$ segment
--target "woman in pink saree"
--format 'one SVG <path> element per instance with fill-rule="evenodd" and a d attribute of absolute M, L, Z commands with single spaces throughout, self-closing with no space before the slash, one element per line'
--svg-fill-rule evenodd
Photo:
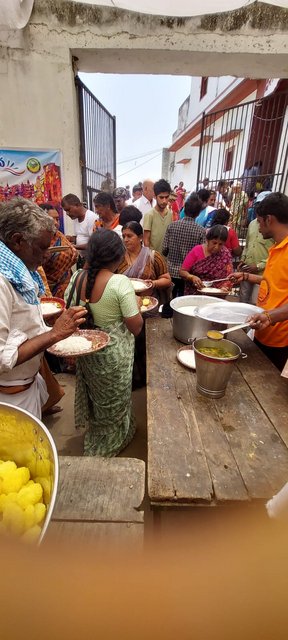
<path fill-rule="evenodd" d="M 225 246 L 228 235 L 227 227 L 221 225 L 215 225 L 207 231 L 206 242 L 202 245 L 197 245 L 189 252 L 184 261 L 180 270 L 180 277 L 185 280 L 185 284 L 184 295 L 196 294 L 203 286 L 203 281 L 208 280 L 214 280 L 227 277 L 227 282 L 223 281 L 220 288 L 231 288 L 232 284 L 229 280 L 229 276 L 233 271 L 231 253 Z"/>

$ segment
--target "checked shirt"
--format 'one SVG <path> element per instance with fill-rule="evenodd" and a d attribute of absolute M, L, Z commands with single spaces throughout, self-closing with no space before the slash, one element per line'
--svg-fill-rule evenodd
<path fill-rule="evenodd" d="M 168 227 L 165 234 L 162 247 L 162 254 L 167 257 L 168 270 L 172 278 L 179 278 L 179 271 L 186 256 L 194 246 L 205 243 L 206 237 L 206 233 L 204 228 L 199 225 L 190 217 L 185 217 L 181 220 L 171 223 Z"/>

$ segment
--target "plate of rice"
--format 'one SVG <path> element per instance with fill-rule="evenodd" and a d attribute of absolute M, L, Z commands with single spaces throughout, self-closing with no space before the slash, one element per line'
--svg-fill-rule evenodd
<path fill-rule="evenodd" d="M 40 306 L 43 316 L 44 320 L 50 319 L 50 318 L 58 316 L 62 313 L 66 306 L 64 300 L 60 298 L 54 297 L 42 297 L 40 300 Z"/>
<path fill-rule="evenodd" d="M 130 278 L 130 281 L 133 287 L 136 294 L 142 293 L 148 288 L 146 283 L 145 280 L 134 278 Z"/>
<path fill-rule="evenodd" d="M 48 352 L 59 357 L 78 357 L 88 355 L 100 350 L 107 346 L 110 341 L 110 336 L 105 332 L 96 329 L 94 330 L 89 329 L 85 330 L 79 330 L 75 332 L 69 337 L 62 340 L 56 343 L 47 349 Z"/>

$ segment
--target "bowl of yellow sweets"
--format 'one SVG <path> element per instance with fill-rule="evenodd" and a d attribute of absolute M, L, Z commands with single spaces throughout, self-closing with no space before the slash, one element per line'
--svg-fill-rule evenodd
<path fill-rule="evenodd" d="M 48 527 L 54 507 L 57 493 L 59 471 L 58 456 L 54 442 L 49 432 L 43 423 L 27 411 L 5 403 L 0 403 L 0 534 L 17 537 L 21 540 L 38 544 L 42 541 Z"/>

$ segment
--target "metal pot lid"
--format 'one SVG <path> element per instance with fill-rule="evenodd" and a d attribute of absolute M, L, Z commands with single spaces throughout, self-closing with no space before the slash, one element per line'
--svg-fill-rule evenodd
<path fill-rule="evenodd" d="M 238 324 L 244 323 L 249 316 L 263 312 L 263 309 L 257 306 L 249 304 L 237 302 L 227 302 L 223 301 L 198 308 L 195 314 L 196 315 L 201 318 L 208 321 L 226 324 Z"/>

